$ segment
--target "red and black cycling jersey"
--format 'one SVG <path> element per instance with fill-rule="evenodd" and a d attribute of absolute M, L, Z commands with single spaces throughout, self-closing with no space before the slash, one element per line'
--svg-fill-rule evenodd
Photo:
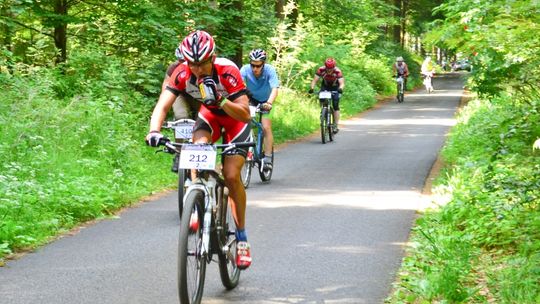
<path fill-rule="evenodd" d="M 338 80 L 344 77 L 340 69 L 337 67 L 331 70 L 327 70 L 325 66 L 322 66 L 316 70 L 316 75 L 323 79 L 322 80 L 322 86 L 327 88 L 332 87 L 338 87 L 339 85 Z"/>
<path fill-rule="evenodd" d="M 243 81 L 238 68 L 232 61 L 224 58 L 215 58 L 212 77 L 216 84 L 220 94 L 231 101 L 246 93 L 246 87 Z M 178 65 L 172 74 L 166 89 L 177 95 L 184 93 L 191 96 L 198 101 L 202 102 L 202 97 L 199 90 L 196 77 L 188 67 L 187 63 L 183 63 Z M 208 106 L 203 104 L 203 106 L 214 112 L 224 114 L 225 112 L 218 107 L 220 106 Z"/>

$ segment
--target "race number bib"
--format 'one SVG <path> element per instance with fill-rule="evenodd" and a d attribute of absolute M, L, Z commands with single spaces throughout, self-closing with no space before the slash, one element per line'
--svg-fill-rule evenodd
<path fill-rule="evenodd" d="M 319 93 L 319 99 L 330 99 L 331 97 L 331 92 L 329 91 L 322 91 L 320 92 Z"/>
<path fill-rule="evenodd" d="M 192 133 L 194 124 L 192 123 L 188 123 L 184 124 L 178 125 L 174 127 L 175 133 L 175 138 L 178 139 L 191 139 L 192 137 Z"/>
<path fill-rule="evenodd" d="M 194 144 L 188 145 L 184 144 L 181 150 L 179 167 L 183 169 L 195 169 L 210 170 L 214 170 L 216 161 L 217 151 L 215 147 L 211 145 L 204 145 Z"/>

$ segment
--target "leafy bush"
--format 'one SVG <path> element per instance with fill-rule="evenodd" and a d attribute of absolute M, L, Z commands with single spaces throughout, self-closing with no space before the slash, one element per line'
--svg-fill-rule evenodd
<path fill-rule="evenodd" d="M 458 125 L 453 128 L 447 144 L 442 153 L 446 161 L 451 165 L 445 177 L 440 177 L 438 191 L 450 199 L 449 203 L 427 214 L 419 221 L 413 238 L 415 246 L 409 250 L 414 254 L 405 258 L 401 279 L 392 301 L 397 302 L 404 300 L 408 302 L 441 300 L 464 303 L 485 303 L 489 298 L 498 299 L 502 303 L 534 303 L 540 299 L 540 292 L 535 285 L 540 279 L 538 251 L 540 247 L 540 156 L 532 151 L 531 145 L 540 135 L 540 129 L 536 122 L 540 120 L 538 99 L 528 102 L 510 101 L 510 97 L 499 97 L 491 101 L 479 100 L 472 102 L 461 112 Z M 444 275 L 449 271 L 458 271 L 455 275 Z"/>
<path fill-rule="evenodd" d="M 2 80 L 0 89 L 5 93 L 0 96 L 0 162 L 2 167 L 0 179 L 0 240 L 3 253 L 41 243 L 60 231 L 71 228 L 79 222 L 106 215 L 164 184 L 172 184 L 175 176 L 164 171 L 157 175 L 154 168 L 164 168 L 170 160 L 163 157 L 155 157 L 153 152 L 144 146 L 142 137 L 147 128 L 148 116 L 154 103 L 128 88 L 123 66 L 109 57 L 106 64 L 92 65 L 92 59 L 88 66 L 78 73 L 67 68 L 65 76 L 57 70 L 43 69 L 28 69 L 24 77 L 0 74 Z M 86 58 L 105 59 L 97 55 L 87 54 Z"/>

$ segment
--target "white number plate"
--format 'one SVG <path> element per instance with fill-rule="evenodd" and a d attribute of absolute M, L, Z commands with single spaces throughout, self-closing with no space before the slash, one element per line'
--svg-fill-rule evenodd
<path fill-rule="evenodd" d="M 321 91 L 319 94 L 319 99 L 330 99 L 331 97 L 331 92 L 327 91 Z"/>
<path fill-rule="evenodd" d="M 191 139 L 192 137 L 192 133 L 194 124 L 192 123 L 188 123 L 190 124 L 185 124 L 176 126 L 174 127 L 175 133 L 175 138 L 178 139 Z"/>
<path fill-rule="evenodd" d="M 402 83 L 403 82 L 403 78 L 401 77 L 399 77 L 396 79 L 397 83 Z"/>
<path fill-rule="evenodd" d="M 183 145 L 181 150 L 179 167 L 183 169 L 196 169 L 211 170 L 215 169 L 215 165 L 216 161 L 217 151 L 215 147 L 210 145 L 201 145 L 194 144 L 190 145 Z"/>
<path fill-rule="evenodd" d="M 249 106 L 250 110 L 251 117 L 255 117 L 256 115 L 256 106 L 251 106 L 251 105 Z"/>

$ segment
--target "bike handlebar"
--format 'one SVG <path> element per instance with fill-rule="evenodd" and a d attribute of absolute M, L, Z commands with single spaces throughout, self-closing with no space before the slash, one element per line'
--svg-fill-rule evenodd
<path fill-rule="evenodd" d="M 162 137 L 159 142 L 157 146 L 165 146 L 164 152 L 172 154 L 181 152 L 177 149 L 185 145 L 198 145 L 195 143 L 180 143 L 172 142 L 168 137 Z M 257 144 L 254 142 L 241 142 L 239 143 L 217 144 L 200 144 L 203 145 L 211 145 L 219 149 L 223 149 L 222 154 L 232 149 L 237 148 L 253 147 Z"/>

